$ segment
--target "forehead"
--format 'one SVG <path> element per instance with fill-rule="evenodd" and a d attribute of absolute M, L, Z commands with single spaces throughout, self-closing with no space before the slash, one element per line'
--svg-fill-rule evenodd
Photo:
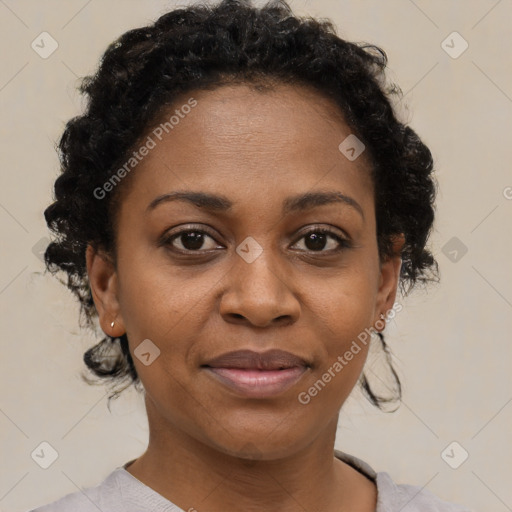
<path fill-rule="evenodd" d="M 331 100 L 310 86 L 302 85 L 276 84 L 271 88 L 257 89 L 251 84 L 224 85 L 214 90 L 201 90 L 191 93 L 198 104 L 188 116 L 190 122 L 182 124 L 180 131 L 184 138 L 191 135 L 190 142 L 194 140 L 209 146 L 224 142 L 228 145 L 232 140 L 243 144 L 236 149 L 241 153 L 254 147 L 262 149 L 279 147 L 285 156 L 287 152 L 287 145 L 292 144 L 295 155 L 299 148 L 304 152 L 311 147 L 318 147 L 319 141 L 323 140 L 326 146 L 330 144 L 337 148 L 336 140 L 341 135 L 351 133 L 338 106 Z M 184 95 L 180 101 L 175 102 L 171 110 L 179 109 L 187 99 Z"/>
<path fill-rule="evenodd" d="M 152 140 L 152 148 L 132 172 L 128 195 L 135 194 L 147 203 L 157 195 L 177 189 L 202 187 L 211 192 L 239 192 L 241 197 L 250 197 L 252 193 L 269 197 L 315 187 L 324 189 L 333 187 L 354 193 L 367 193 L 373 188 L 369 175 L 369 166 L 365 153 L 351 162 L 338 147 L 352 132 L 337 105 L 312 87 L 283 84 L 276 85 L 272 89 L 256 90 L 248 84 L 222 85 L 215 90 L 197 90 L 184 95 L 165 110 L 149 130 L 146 136 Z"/>

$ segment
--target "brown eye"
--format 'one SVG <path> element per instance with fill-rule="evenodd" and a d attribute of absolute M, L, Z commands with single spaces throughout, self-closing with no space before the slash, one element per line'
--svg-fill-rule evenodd
<path fill-rule="evenodd" d="M 305 243 L 304 244 L 306 248 L 305 250 L 315 252 L 335 252 L 350 247 L 349 241 L 330 230 L 323 228 L 315 228 L 302 235 L 300 240 L 304 239 Z M 334 242 L 328 240 L 333 238 Z"/>
<path fill-rule="evenodd" d="M 168 245 L 179 252 L 197 252 L 213 250 L 219 247 L 213 237 L 204 230 L 194 229 L 189 228 L 189 229 L 182 230 L 171 235 L 167 235 L 162 241 L 162 245 Z"/>
<path fill-rule="evenodd" d="M 179 240 L 184 248 L 187 250 L 197 250 L 201 249 L 204 244 L 204 240 L 205 236 L 204 233 L 199 232 L 195 231 L 189 231 L 187 232 L 183 232 L 176 237 L 175 239 Z"/>

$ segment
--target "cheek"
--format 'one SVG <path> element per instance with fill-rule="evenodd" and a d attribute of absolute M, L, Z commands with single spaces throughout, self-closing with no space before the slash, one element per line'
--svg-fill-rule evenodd
<path fill-rule="evenodd" d="M 316 284 L 315 293 L 309 293 L 310 324 L 315 325 L 318 333 L 321 350 L 317 368 L 310 380 L 310 384 L 322 379 L 326 383 L 323 399 L 338 401 L 345 398 L 355 384 L 363 368 L 371 339 L 370 330 L 374 317 L 377 282 L 367 276 L 372 275 L 368 269 L 361 268 L 358 272 L 351 270 L 322 285 Z"/>
<path fill-rule="evenodd" d="M 193 361 L 197 347 L 194 340 L 200 339 L 203 331 L 211 316 L 211 297 L 212 289 L 222 276 L 221 269 L 201 272 L 191 267 L 179 267 L 161 261 L 151 264 L 133 260 L 119 268 L 120 282 L 120 301 L 123 318 L 135 367 L 144 386 L 150 394 L 162 395 L 162 399 L 177 406 L 183 406 L 183 386 L 189 387 L 189 363 Z"/>
<path fill-rule="evenodd" d="M 187 326 L 190 329 L 198 319 L 203 317 L 202 311 L 205 307 L 205 298 L 218 278 L 218 272 L 209 272 L 199 273 L 191 268 L 179 267 L 166 262 L 162 259 L 154 260 L 154 263 L 146 262 L 139 262 L 135 259 L 119 269 L 120 279 L 120 304 L 128 336 L 135 341 L 147 338 L 158 340 L 165 343 L 168 338 L 176 338 L 176 334 Z"/>
<path fill-rule="evenodd" d="M 326 333 L 331 342 L 329 346 L 330 350 L 335 349 L 339 343 L 342 349 L 343 344 L 371 325 L 373 319 L 377 296 L 377 283 L 370 268 L 362 268 L 358 269 L 344 269 L 334 278 L 321 281 L 311 281 L 305 285 L 307 291 L 307 309 L 311 311 L 312 317 L 311 322 L 319 323 L 325 327 Z"/>
<path fill-rule="evenodd" d="M 356 385 L 364 366 L 372 338 L 369 329 L 371 322 L 371 309 L 368 305 L 368 296 L 363 297 L 359 294 L 343 293 L 331 295 L 335 301 L 324 303 L 322 309 L 316 313 L 321 336 L 321 348 L 316 366 L 310 376 L 298 392 L 297 399 L 312 416 L 325 414 L 326 411 L 339 411 L 345 401 Z"/>

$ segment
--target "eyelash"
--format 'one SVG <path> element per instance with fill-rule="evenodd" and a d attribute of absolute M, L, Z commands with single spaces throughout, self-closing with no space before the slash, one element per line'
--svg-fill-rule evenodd
<path fill-rule="evenodd" d="M 316 251 L 300 251 L 303 252 L 307 252 L 317 254 L 325 253 L 330 254 L 337 253 L 352 247 L 352 245 L 348 239 L 342 237 L 333 231 L 326 228 L 315 227 L 302 234 L 300 238 L 294 243 L 298 242 L 312 233 L 328 235 L 336 240 L 339 244 L 338 248 L 325 251 L 324 250 Z M 190 232 L 207 235 L 211 238 L 216 241 L 214 236 L 206 230 L 197 228 L 190 226 L 190 227 L 169 235 L 164 235 L 161 244 L 166 246 L 171 245 L 173 241 L 182 235 Z M 198 254 L 206 251 L 196 250 L 188 250 L 176 249 L 174 246 L 170 249 L 183 255 Z M 212 250 L 208 250 L 205 252 L 209 252 Z"/>

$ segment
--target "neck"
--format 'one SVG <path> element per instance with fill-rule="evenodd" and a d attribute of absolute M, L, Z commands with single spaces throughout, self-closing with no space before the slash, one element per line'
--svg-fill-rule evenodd
<path fill-rule="evenodd" d="M 161 424 L 162 419 L 157 420 L 147 401 L 150 436 L 147 451 L 126 469 L 131 474 L 185 511 L 198 511 L 223 512 L 227 510 L 296 512 L 306 510 L 340 511 L 349 510 L 375 511 L 376 489 L 373 483 L 348 465 L 334 458 L 334 446 L 338 416 L 332 419 L 321 434 L 305 448 L 274 460 L 270 457 L 250 458 L 231 455 L 200 441 L 169 423 Z M 360 508 L 363 502 L 367 508 Z"/>

